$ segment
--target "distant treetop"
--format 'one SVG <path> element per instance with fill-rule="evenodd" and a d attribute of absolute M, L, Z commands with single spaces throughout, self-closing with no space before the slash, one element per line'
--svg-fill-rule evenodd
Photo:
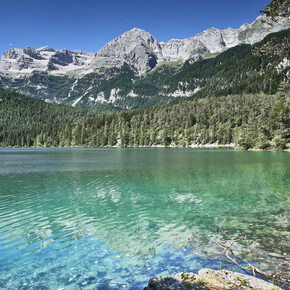
<path fill-rule="evenodd" d="M 267 4 L 265 9 L 264 10 L 260 10 L 260 12 L 265 14 L 266 16 L 271 18 L 275 20 L 276 17 L 286 17 L 290 16 L 290 0 L 273 0 L 268 4 Z"/>

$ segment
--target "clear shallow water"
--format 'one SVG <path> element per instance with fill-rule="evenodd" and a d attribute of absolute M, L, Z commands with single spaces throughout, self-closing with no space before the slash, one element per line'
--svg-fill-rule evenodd
<path fill-rule="evenodd" d="M 0 149 L 0 288 L 77 289 L 118 289 L 123 288 L 142 289 L 150 277 L 177 273 L 183 271 L 196 271 L 204 267 L 219 268 L 222 262 L 222 267 L 234 268 L 216 255 L 220 250 L 216 244 L 221 223 L 227 233 L 233 235 L 241 234 L 246 235 L 251 244 L 249 253 L 242 247 L 237 247 L 238 254 L 261 265 L 276 269 L 279 262 L 284 261 L 289 251 L 289 222 L 290 154 L 283 152 L 242 152 L 229 150 L 169 149 L 165 148 L 138 149 Z"/>

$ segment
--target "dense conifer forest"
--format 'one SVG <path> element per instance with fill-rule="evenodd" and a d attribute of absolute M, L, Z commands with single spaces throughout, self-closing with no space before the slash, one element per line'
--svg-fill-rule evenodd
<path fill-rule="evenodd" d="M 263 149 L 285 149 L 290 140 L 290 113 L 289 84 L 284 83 L 280 85 L 279 92 L 274 95 L 256 94 L 238 95 L 230 95 L 217 98 L 213 97 L 203 98 L 185 101 L 172 105 L 167 105 L 145 109 L 109 113 L 98 115 L 90 111 L 65 106 L 51 105 L 38 100 L 31 99 L 14 92 L 0 91 L 0 146 L 5 147 L 13 146 L 36 147 L 66 147 L 75 146 L 94 147 L 117 146 L 127 147 L 142 146 L 190 146 L 194 144 L 229 144 L 234 143 L 236 147 L 244 149 L 254 148 Z"/>

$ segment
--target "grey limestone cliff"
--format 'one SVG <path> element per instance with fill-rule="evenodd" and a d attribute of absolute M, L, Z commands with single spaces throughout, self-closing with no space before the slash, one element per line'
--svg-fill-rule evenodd
<path fill-rule="evenodd" d="M 206 30 L 193 37 L 185 39 L 171 39 L 167 43 L 159 42 L 149 33 L 141 29 L 135 28 L 122 34 L 108 43 L 95 54 L 82 51 L 71 51 L 64 49 L 58 51 L 48 46 L 37 49 L 29 47 L 22 49 L 13 48 L 4 53 L 0 62 L 0 74 L 15 74 L 17 73 L 28 74 L 34 71 L 50 71 L 50 73 L 66 73 L 70 72 L 84 74 L 104 68 L 119 67 L 125 62 L 136 69 L 140 73 L 148 72 L 160 62 L 193 59 L 199 59 L 209 53 L 217 53 L 222 52 L 234 46 L 244 43 L 252 44 L 261 40 L 269 33 L 276 32 L 290 27 L 290 22 L 289 18 L 281 18 L 277 23 L 270 22 L 263 16 L 259 16 L 252 24 L 243 24 L 240 28 L 236 29 L 230 28 L 223 30 L 212 28 Z"/>

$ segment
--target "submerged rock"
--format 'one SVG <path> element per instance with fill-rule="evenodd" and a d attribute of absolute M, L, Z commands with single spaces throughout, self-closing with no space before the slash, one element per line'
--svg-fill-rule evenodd
<path fill-rule="evenodd" d="M 257 278 L 247 275 L 226 270 L 201 269 L 198 274 L 188 273 L 180 273 L 174 276 L 170 276 L 150 279 L 148 286 L 143 289 L 145 290 L 156 289 L 261 289 L 265 290 L 270 289 L 282 289 L 273 284 Z"/>

